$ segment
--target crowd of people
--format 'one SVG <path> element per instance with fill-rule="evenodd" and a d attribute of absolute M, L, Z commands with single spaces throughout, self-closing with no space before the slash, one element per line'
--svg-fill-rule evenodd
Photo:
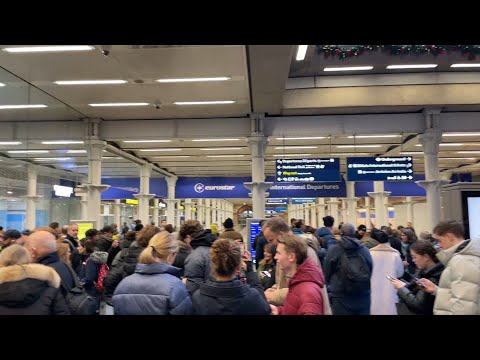
<path fill-rule="evenodd" d="M 262 230 L 251 246 L 257 251 L 253 260 L 241 233 L 236 231 L 232 219 L 225 219 L 222 232 L 215 225 L 206 230 L 198 220 L 186 220 L 178 230 L 164 221 L 158 226 L 152 224 L 144 225 L 138 220 L 129 226 L 125 222 L 120 229 L 114 224 L 86 231 L 84 238 L 78 239 L 78 224 L 61 226 L 57 222 L 30 231 L 0 230 L 0 314 L 71 315 L 89 314 L 142 315 L 417 315 L 448 314 L 480 314 L 480 241 L 465 239 L 462 224 L 452 221 L 440 222 L 431 233 L 423 232 L 417 235 L 411 223 L 394 229 L 389 225 L 378 227 L 345 223 L 335 227 L 335 218 L 325 215 L 322 228 L 314 229 L 300 219 L 291 219 L 290 225 L 278 216 L 261 222 Z"/>

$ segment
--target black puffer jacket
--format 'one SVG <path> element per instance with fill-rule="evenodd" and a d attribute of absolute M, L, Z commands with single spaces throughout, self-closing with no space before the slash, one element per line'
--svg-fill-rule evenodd
<path fill-rule="evenodd" d="M 200 285 L 198 290 L 193 294 L 192 299 L 195 314 L 200 315 L 269 315 L 271 312 L 270 306 L 266 300 L 263 289 L 255 272 L 251 271 L 251 264 L 246 275 L 248 284 L 244 284 L 238 279 L 225 282 L 220 282 L 209 279 Z"/>
<path fill-rule="evenodd" d="M 172 265 L 180 269 L 179 276 L 182 277 L 184 276 L 184 271 L 186 258 L 187 258 L 191 251 L 191 249 L 189 245 L 182 241 L 179 241 L 179 248 L 174 262 Z"/>
<path fill-rule="evenodd" d="M 191 295 L 199 288 L 200 284 L 207 280 L 210 276 L 210 248 L 217 237 L 209 231 L 204 231 L 197 237 L 191 240 L 190 245 L 193 250 L 188 256 L 185 261 L 184 275 L 187 279 L 186 287 L 190 294 Z"/>
<path fill-rule="evenodd" d="M 408 285 L 402 288 L 398 289 L 398 294 L 400 298 L 406 305 L 408 309 L 411 312 L 415 314 L 428 315 L 433 315 L 433 310 L 435 299 L 434 295 L 424 292 L 417 284 L 415 280 L 412 280 Z M 416 275 L 417 278 L 425 278 L 438 285 L 440 277 L 445 267 L 440 263 L 438 263 L 429 269 L 418 271 Z"/>
<path fill-rule="evenodd" d="M 138 262 L 138 257 L 145 248 L 138 246 L 136 242 L 133 242 L 131 246 L 127 249 L 125 249 L 125 254 L 121 256 L 118 262 L 112 267 L 107 275 L 104 280 L 104 290 L 103 294 L 106 302 L 111 305 L 112 296 L 117 286 L 122 279 L 134 273 L 136 265 Z"/>
<path fill-rule="evenodd" d="M 0 315 L 70 315 L 63 296 L 59 289 L 60 283 L 60 277 L 54 269 L 40 264 L 28 264 L 24 265 L 13 265 L 0 268 Z"/>
<path fill-rule="evenodd" d="M 74 280 L 72 272 L 68 269 L 68 265 L 59 259 L 57 252 L 53 252 L 37 260 L 37 263 L 45 265 L 50 267 L 54 269 L 58 274 L 64 287 L 68 290 L 72 289 L 75 285 L 75 280 Z M 66 293 L 62 287 L 62 293 L 65 297 Z"/>

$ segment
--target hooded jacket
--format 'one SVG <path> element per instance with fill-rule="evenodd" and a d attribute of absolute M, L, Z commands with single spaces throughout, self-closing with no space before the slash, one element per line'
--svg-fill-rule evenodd
<path fill-rule="evenodd" d="M 331 246 L 336 244 L 337 242 L 336 238 L 332 235 L 331 231 L 325 227 L 320 227 L 315 233 L 315 235 L 323 239 L 323 243 L 320 244 L 321 246 L 327 249 Z"/>
<path fill-rule="evenodd" d="M 415 280 L 412 280 L 408 285 L 397 290 L 398 295 L 405 304 L 411 313 L 425 315 L 433 315 L 433 308 L 436 297 L 422 290 Z M 420 270 L 416 276 L 418 278 L 425 278 L 431 281 L 435 284 L 438 284 L 441 275 L 444 269 L 444 264 L 438 263 L 428 269 Z"/>
<path fill-rule="evenodd" d="M 108 256 L 107 252 L 98 251 L 94 251 L 82 265 L 80 273 L 80 282 L 84 287 L 86 292 L 90 295 L 96 297 L 98 294 L 95 285 L 98 279 L 98 275 L 101 265 L 107 263 Z"/>
<path fill-rule="evenodd" d="M 189 295 L 184 285 L 178 277 L 179 269 L 168 264 L 164 263 L 156 263 L 152 264 L 136 264 L 135 273 L 122 280 L 115 291 L 113 297 L 113 304 L 116 315 L 189 315 L 192 311 L 192 303 Z"/>
<path fill-rule="evenodd" d="M 73 273 L 68 269 L 68 265 L 59 259 L 57 251 L 49 254 L 37 260 L 37 263 L 48 266 L 54 269 L 58 274 L 65 289 L 69 290 L 75 287 L 75 280 L 73 277 Z M 65 297 L 67 293 L 61 287 L 62 293 Z"/>
<path fill-rule="evenodd" d="M 299 265 L 296 272 L 290 280 L 288 294 L 285 300 L 284 305 L 278 308 L 279 315 L 324 315 L 324 306 L 322 292 L 325 282 L 323 275 L 317 265 L 308 257 L 301 265 Z"/>
<path fill-rule="evenodd" d="M 208 231 L 204 231 L 195 238 L 191 240 L 190 245 L 193 250 L 188 256 L 185 261 L 184 275 L 187 279 L 186 286 L 191 296 L 199 287 L 201 283 L 202 283 L 210 277 L 210 248 L 213 242 L 216 238 L 216 235 Z"/>
<path fill-rule="evenodd" d="M 445 267 L 436 290 L 436 297 L 434 307 L 434 315 L 480 315 L 480 240 L 471 240 L 465 241 L 450 248 L 439 252 L 436 256 Z"/>
<path fill-rule="evenodd" d="M 27 264 L 25 265 L 13 265 L 0 268 L 0 315 L 70 315 L 65 300 L 60 290 L 60 277 L 56 271 L 50 267 L 39 264 Z"/>

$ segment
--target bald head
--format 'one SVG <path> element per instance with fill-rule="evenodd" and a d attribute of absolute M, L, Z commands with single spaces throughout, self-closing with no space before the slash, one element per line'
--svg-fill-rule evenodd
<path fill-rule="evenodd" d="M 340 229 L 342 234 L 345 236 L 354 236 L 355 234 L 355 227 L 350 223 L 346 223 L 342 225 L 341 229 Z"/>
<path fill-rule="evenodd" d="M 36 231 L 29 236 L 25 242 L 25 246 L 30 253 L 34 261 L 56 251 L 56 237 L 51 233 L 47 231 Z"/>

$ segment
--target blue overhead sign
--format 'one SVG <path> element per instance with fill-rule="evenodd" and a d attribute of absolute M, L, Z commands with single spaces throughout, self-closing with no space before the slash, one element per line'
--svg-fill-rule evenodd
<path fill-rule="evenodd" d="M 268 198 L 266 199 L 266 203 L 267 205 L 276 204 L 288 204 L 288 198 Z"/>
<path fill-rule="evenodd" d="M 337 182 L 341 181 L 340 166 L 340 162 L 338 158 L 329 158 L 325 159 L 276 159 L 276 171 L 275 182 L 282 183 L 288 182 L 289 183 L 322 182 Z"/>
<path fill-rule="evenodd" d="M 315 203 L 315 198 L 292 198 L 291 200 L 291 204 L 302 204 Z"/>
<path fill-rule="evenodd" d="M 347 158 L 347 177 L 348 181 L 410 181 L 414 180 L 413 171 L 412 157 L 406 156 L 400 157 L 363 157 Z"/>

